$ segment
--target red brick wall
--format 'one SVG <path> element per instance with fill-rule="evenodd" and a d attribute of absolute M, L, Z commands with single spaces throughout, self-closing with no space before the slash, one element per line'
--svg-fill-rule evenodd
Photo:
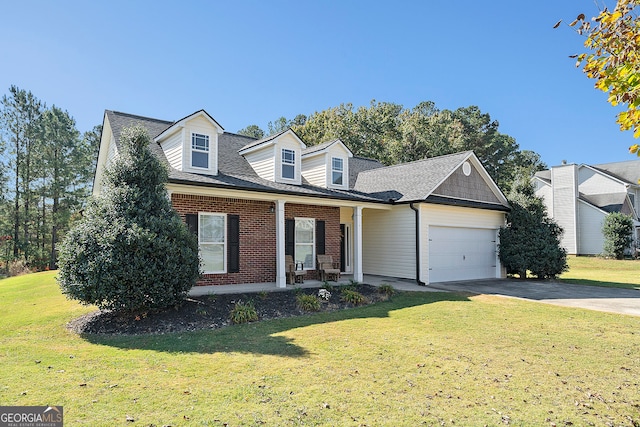
<path fill-rule="evenodd" d="M 275 245 L 275 213 L 270 213 L 270 208 L 274 206 L 274 202 L 266 202 L 205 196 L 177 194 L 172 194 L 171 198 L 173 206 L 184 220 L 186 214 L 195 214 L 203 212 L 235 214 L 240 216 L 240 269 L 239 273 L 209 274 L 203 276 L 197 285 L 213 285 L 251 283 L 274 282 L 276 278 L 275 265 L 276 250 Z M 314 218 L 325 221 L 325 236 L 326 253 L 333 256 L 334 261 L 339 261 L 340 247 L 340 231 L 339 227 L 340 215 L 339 208 L 307 205 L 285 204 L 285 218 L 303 217 Z M 308 271 L 306 278 L 311 279 L 316 278 L 315 271 Z"/>

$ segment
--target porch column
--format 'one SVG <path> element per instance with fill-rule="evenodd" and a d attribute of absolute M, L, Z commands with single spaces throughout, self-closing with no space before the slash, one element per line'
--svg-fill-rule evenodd
<path fill-rule="evenodd" d="M 277 200 L 275 203 L 276 236 L 276 287 L 282 288 L 286 288 L 285 254 L 285 200 Z"/>
<path fill-rule="evenodd" d="M 363 282 L 362 249 L 363 248 L 362 241 L 362 206 L 357 206 L 353 208 L 353 225 L 354 245 L 353 243 L 354 250 L 353 273 L 353 280 L 359 282 Z"/>

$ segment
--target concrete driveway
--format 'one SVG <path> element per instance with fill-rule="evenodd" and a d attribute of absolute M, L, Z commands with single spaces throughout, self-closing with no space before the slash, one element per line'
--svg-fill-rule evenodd
<path fill-rule="evenodd" d="M 640 316 L 640 290 L 636 290 L 577 285 L 556 282 L 503 279 L 501 280 L 490 280 L 459 282 L 451 282 L 431 284 L 427 287 L 439 290 L 454 292 L 459 291 L 480 294 L 494 295 L 518 298 L 563 306 L 576 307 L 607 312 Z"/>

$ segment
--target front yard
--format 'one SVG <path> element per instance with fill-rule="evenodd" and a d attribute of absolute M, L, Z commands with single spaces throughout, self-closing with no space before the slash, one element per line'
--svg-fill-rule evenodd
<path fill-rule="evenodd" d="M 570 270 L 559 277 L 562 282 L 587 285 L 624 288 L 633 289 L 640 288 L 640 260 L 617 260 L 586 256 L 569 256 L 567 259 Z"/>
<path fill-rule="evenodd" d="M 467 298 L 447 293 L 407 293 L 394 296 L 392 300 L 366 307 L 197 332 L 138 336 L 79 336 L 65 329 L 65 323 L 91 310 L 64 299 L 54 281 L 55 271 L 0 281 L 0 398 L 2 405 L 64 405 L 65 426 L 162 426 L 315 425 L 338 426 L 425 425 L 600 425 L 631 426 L 640 424 L 640 318 L 487 296 Z"/>

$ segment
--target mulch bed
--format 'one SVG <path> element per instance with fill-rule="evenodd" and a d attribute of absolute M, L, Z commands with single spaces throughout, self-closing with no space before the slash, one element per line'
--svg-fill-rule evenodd
<path fill-rule="evenodd" d="M 190 297 L 179 307 L 158 312 L 139 313 L 103 311 L 92 312 L 73 320 L 67 325 L 70 330 L 79 334 L 115 334 L 124 335 L 157 334 L 215 329 L 232 325 L 229 315 L 237 302 L 253 302 L 260 320 L 307 315 L 311 313 L 302 310 L 297 306 L 296 296 L 301 293 L 313 295 L 318 295 L 318 288 L 300 288 L 292 290 L 257 293 L 224 294 Z M 324 312 L 345 309 L 355 306 L 340 299 L 342 286 L 335 286 L 330 289 L 331 296 L 328 301 L 322 301 L 320 311 Z M 365 296 L 364 305 L 386 300 L 387 296 L 379 292 L 377 288 L 369 285 L 359 284 L 347 286 Z"/>

